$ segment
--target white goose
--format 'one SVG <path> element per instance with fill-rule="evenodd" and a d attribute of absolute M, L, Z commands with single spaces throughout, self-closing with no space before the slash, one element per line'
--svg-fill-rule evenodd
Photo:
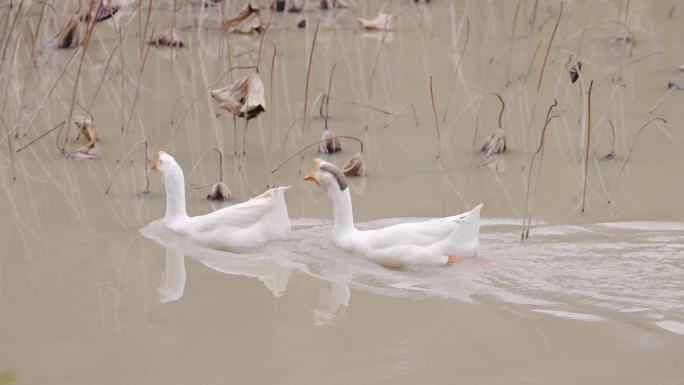
<path fill-rule="evenodd" d="M 341 170 L 333 164 L 317 158 L 314 162 L 314 168 L 303 180 L 312 181 L 326 189 L 333 202 L 334 211 L 333 242 L 338 246 L 349 251 L 360 253 L 376 263 L 388 267 L 451 265 L 460 262 L 461 258 L 476 256 L 479 246 L 479 219 L 482 203 L 471 211 L 455 216 L 431 219 L 426 221 L 398 224 L 375 230 L 361 231 L 354 227 L 351 199 L 347 181 Z"/>
<path fill-rule="evenodd" d="M 162 174 L 166 192 L 166 213 L 163 219 L 164 225 L 178 233 L 189 237 L 200 243 L 215 249 L 224 250 L 235 250 L 248 249 L 262 246 L 268 242 L 282 240 L 288 236 L 290 229 L 290 223 L 283 192 L 290 187 L 278 187 L 267 191 L 260 195 L 240 204 L 223 208 L 205 215 L 190 217 L 186 214 L 185 187 L 184 176 L 181 168 L 173 157 L 163 151 L 159 151 L 152 165 L 152 169 Z"/>

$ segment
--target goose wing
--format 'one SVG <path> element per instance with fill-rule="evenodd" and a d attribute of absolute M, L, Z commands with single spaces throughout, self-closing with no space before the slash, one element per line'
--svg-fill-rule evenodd
<path fill-rule="evenodd" d="M 228 227 L 234 227 L 243 229 L 251 227 L 259 221 L 273 206 L 275 202 L 275 195 L 273 190 L 269 190 L 261 195 L 239 204 L 226 207 L 205 215 L 190 218 L 191 220 L 191 226 L 194 231 L 201 232 L 214 230 L 219 227 L 223 228 Z"/>
<path fill-rule="evenodd" d="M 425 247 L 441 241 L 448 237 L 452 232 L 459 228 L 457 226 L 465 220 L 465 214 L 457 216 L 439 218 L 418 222 L 413 222 L 394 225 L 375 230 L 370 230 L 366 232 L 370 247 L 379 249 L 402 245 L 408 245 Z"/>

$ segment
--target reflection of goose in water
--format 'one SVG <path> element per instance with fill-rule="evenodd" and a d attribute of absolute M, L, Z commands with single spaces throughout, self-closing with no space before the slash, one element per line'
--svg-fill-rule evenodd
<path fill-rule="evenodd" d="M 348 281 L 338 281 L 330 280 L 328 288 L 321 291 L 318 304 L 314 310 L 314 325 L 323 326 L 334 325 L 344 314 L 345 309 L 349 306 L 350 294 L 350 287 Z"/>
<path fill-rule="evenodd" d="M 328 221 L 300 219 L 293 222 L 294 227 L 290 239 L 258 256 L 211 251 L 167 229 L 160 222 L 154 222 L 141 233 L 165 246 L 171 245 L 211 268 L 225 273 L 259 278 L 275 295 L 284 294 L 292 270 L 320 280 L 324 284 L 312 313 L 314 325 L 332 325 L 339 321 L 351 306 L 351 288 L 383 296 L 416 298 L 433 297 L 449 298 L 467 302 L 501 302 L 527 308 L 537 317 L 560 317 L 583 321 L 611 319 L 611 312 L 630 313 L 635 320 L 652 323 L 671 331 L 684 334 L 684 307 L 681 302 L 684 247 L 684 224 L 626 222 L 614 224 L 599 224 L 579 226 L 540 225 L 535 228 L 535 241 L 521 244 L 517 235 L 519 222 L 515 220 L 484 220 L 484 258 L 466 259 L 454 269 L 430 268 L 386 269 L 361 256 L 341 249 L 332 244 L 327 235 L 332 223 Z M 167 251 L 167 263 L 159 296 L 164 302 L 180 298 L 184 287 L 184 271 L 182 254 Z M 396 218 L 358 224 L 360 229 L 374 229 L 415 219 Z"/>
<path fill-rule="evenodd" d="M 225 274 L 257 278 L 277 297 L 283 295 L 287 287 L 291 274 L 291 270 L 297 267 L 297 263 L 286 257 L 282 245 L 275 244 L 247 253 L 236 253 L 214 250 L 180 236 L 167 228 L 158 219 L 140 231 L 146 237 L 153 240 L 166 249 L 165 267 L 159 288 L 159 298 L 162 303 L 178 300 L 182 297 L 184 291 L 186 278 L 185 265 L 185 255 L 200 262 L 211 269 Z"/>
<path fill-rule="evenodd" d="M 164 270 L 161 275 L 161 280 L 158 288 L 159 300 L 163 303 L 179 300 L 183 295 L 186 283 L 185 255 L 200 262 L 211 269 L 227 274 L 257 278 L 277 297 L 282 296 L 286 290 L 293 268 L 329 283 L 321 290 L 318 303 L 313 311 L 315 325 L 333 325 L 341 318 L 349 304 L 350 292 L 349 283 L 352 278 L 344 269 L 325 269 L 317 273 L 311 272 L 305 264 L 297 261 L 301 258 L 286 250 L 284 244 L 275 244 L 247 253 L 233 253 L 211 249 L 183 237 L 164 226 L 160 219 L 140 230 L 144 236 L 156 242 L 166 250 Z"/>
<path fill-rule="evenodd" d="M 161 282 L 158 288 L 159 299 L 161 303 L 175 301 L 181 298 L 184 292 L 186 277 L 185 264 L 183 252 L 180 248 L 172 247 L 167 247 L 166 250 L 165 263 L 165 267 L 161 277 Z"/>

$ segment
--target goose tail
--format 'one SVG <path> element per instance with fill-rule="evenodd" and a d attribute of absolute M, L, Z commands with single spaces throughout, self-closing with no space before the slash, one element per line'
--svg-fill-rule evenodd
<path fill-rule="evenodd" d="M 479 249 L 480 214 L 483 204 L 479 204 L 469 212 L 465 213 L 462 221 L 459 222 L 454 230 L 445 240 L 445 249 L 447 255 L 452 255 L 462 257 L 472 257 L 477 256 Z"/>

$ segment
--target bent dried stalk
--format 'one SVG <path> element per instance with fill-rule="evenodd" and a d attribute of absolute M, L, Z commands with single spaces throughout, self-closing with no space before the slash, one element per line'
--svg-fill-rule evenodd
<path fill-rule="evenodd" d="M 13 140 L 12 139 L 9 132 L 9 128 L 6 123 L 4 119 L 0 116 L 0 122 L 2 122 L 4 128 L 5 128 L 8 145 L 10 161 L 11 163 L 12 175 L 13 181 L 16 181 L 16 177 L 14 159 L 14 153 L 11 140 Z"/>
<path fill-rule="evenodd" d="M 502 106 L 499 115 L 498 119 L 499 123 L 499 128 L 503 129 L 502 124 L 502 118 L 505 108 L 505 103 L 501 95 L 495 92 L 484 92 L 477 95 L 470 99 L 457 115 L 454 121 L 441 142 L 439 150 L 440 152 L 437 156 L 438 159 L 441 154 L 441 152 L 445 145 L 455 126 L 455 123 L 459 120 L 462 115 L 473 103 L 477 101 L 481 98 L 488 95 L 493 95 L 497 96 Z"/>
<path fill-rule="evenodd" d="M 528 239 L 531 225 L 532 211 L 530 204 L 531 182 L 534 163 L 536 156 L 541 153 L 543 157 L 543 147 L 544 149 L 546 131 L 551 121 L 561 115 L 551 115 L 552 111 L 558 104 L 554 97 L 554 103 L 549 107 L 545 119 L 545 123 L 542 129 L 540 143 L 537 149 L 533 154 L 530 160 L 530 164 L 527 171 L 528 175 L 526 187 L 526 200 L 521 237 L 521 241 Z M 535 184 L 535 191 L 538 184 L 542 165 L 540 161 L 537 178 Z"/>
<path fill-rule="evenodd" d="M 439 145 L 438 152 L 436 158 L 439 158 L 441 154 L 441 137 L 437 115 L 435 104 L 434 94 L 433 89 L 433 79 L 432 74 L 429 79 L 429 85 L 431 101 L 436 130 L 437 134 L 438 144 Z"/>
<path fill-rule="evenodd" d="M 118 175 L 123 166 L 136 148 L 139 144 L 144 144 L 145 153 L 146 161 L 144 165 L 145 169 L 146 182 L 145 187 L 142 193 L 143 196 L 150 194 L 149 187 L 149 169 L 147 166 L 150 162 L 148 147 L 148 143 L 146 140 L 142 140 L 135 143 L 121 161 L 118 166 L 110 180 L 104 193 L 105 196 L 108 195 L 113 183 L 115 179 Z"/>
<path fill-rule="evenodd" d="M 609 194 L 608 201 L 609 204 L 612 203 L 612 198 L 615 190 L 621 178 L 626 165 L 629 160 L 634 149 L 638 138 L 645 128 L 649 126 L 652 122 L 657 121 L 667 124 L 666 120 L 660 117 L 656 117 L 649 120 L 643 125 L 640 128 L 635 135 L 631 145 L 630 149 L 625 158 L 620 168 L 614 184 Z"/>
<path fill-rule="evenodd" d="M 414 105 L 412 103 L 408 103 L 410 104 L 407 104 L 398 112 L 387 121 L 383 127 L 384 128 L 385 128 L 392 124 L 407 108 L 411 107 L 412 112 L 414 120 L 416 127 L 420 126 L 419 125 Z"/>
<path fill-rule="evenodd" d="M 613 123 L 611 119 L 604 118 L 599 121 L 596 126 L 596 130 L 594 130 L 594 135 L 597 135 L 599 133 L 598 129 L 604 121 L 607 121 L 611 130 L 611 135 L 612 133 L 611 140 L 611 149 L 609 153 L 601 158 L 610 160 L 614 159 L 616 155 L 615 152 L 615 148 L 616 134 L 615 129 Z"/>
<path fill-rule="evenodd" d="M 332 87 L 333 76 L 337 65 L 337 63 L 334 63 L 331 69 L 328 85 L 328 90 L 326 95 L 324 95 L 324 100 L 321 101 L 321 107 L 319 113 L 322 117 L 323 104 L 325 103 L 325 129 L 328 130 L 329 108 L 329 104 Z"/>
<path fill-rule="evenodd" d="M 305 85 L 304 104 L 303 108 L 302 125 L 302 129 L 300 145 L 301 146 L 306 135 L 308 125 L 307 110 L 308 102 L 309 84 L 312 65 L 313 58 L 319 29 L 320 21 L 317 21 L 316 27 L 314 33 L 308 62 L 306 78 Z M 300 170 L 301 168 L 301 161 L 300 163 Z"/>
<path fill-rule="evenodd" d="M 454 88 L 454 86 L 457 74 L 461 67 L 466 50 L 469 40 L 469 31 L 470 27 L 469 18 L 465 17 L 464 21 L 466 28 L 466 34 L 464 42 L 459 58 L 459 60 L 455 68 L 454 75 L 451 80 L 450 84 L 449 91 L 442 120 L 443 123 L 446 122 L 447 116 L 448 111 Z M 457 41 L 460 36 L 460 28 L 459 30 L 459 35 L 456 37 Z"/>
<path fill-rule="evenodd" d="M 369 105 L 371 104 L 373 85 L 375 74 L 381 51 L 388 34 L 386 31 L 381 38 L 375 57 L 371 72 L 371 75 L 369 83 L 368 94 L 368 100 L 367 104 Z M 365 123 L 365 129 L 368 129 L 369 114 L 369 110 L 366 108 Z"/>
<path fill-rule="evenodd" d="M 43 133 L 36 138 L 17 150 L 16 153 L 18 153 L 22 151 L 30 146 L 34 143 L 36 142 L 50 133 L 58 129 L 61 129 L 64 124 L 66 124 L 66 121 L 62 121 L 49 130 Z"/>
<path fill-rule="evenodd" d="M 272 174 L 278 171 L 280 168 L 297 155 L 312 147 L 320 144 L 323 140 L 318 140 L 303 147 L 298 150 L 292 154 L 282 162 L 275 168 L 270 172 Z M 364 149 L 364 145 L 363 141 L 358 138 L 352 136 L 338 135 L 333 138 L 340 138 L 349 139 L 357 141 L 360 145 L 360 150 L 359 152 L 363 153 Z M 300 172 L 301 174 L 301 169 Z"/>
<path fill-rule="evenodd" d="M 221 151 L 217 147 L 213 147 L 206 150 L 198 159 L 193 166 L 187 180 L 191 181 L 194 174 L 201 161 L 209 152 L 214 151 L 218 154 L 219 166 L 219 179 L 215 184 L 211 185 L 207 195 L 208 200 L 226 201 L 228 202 L 232 201 L 232 193 L 228 186 L 223 181 L 223 156 Z M 194 190 L 198 186 L 192 186 L 191 184 L 190 188 Z"/>
<path fill-rule="evenodd" d="M 584 213 L 585 211 L 586 195 L 586 191 L 588 175 L 588 168 L 589 152 L 591 137 L 591 99 L 593 84 L 593 80 L 591 80 L 588 91 L 587 108 L 587 131 L 585 149 L 583 183 L 583 188 L 581 208 L 581 212 Z"/>

